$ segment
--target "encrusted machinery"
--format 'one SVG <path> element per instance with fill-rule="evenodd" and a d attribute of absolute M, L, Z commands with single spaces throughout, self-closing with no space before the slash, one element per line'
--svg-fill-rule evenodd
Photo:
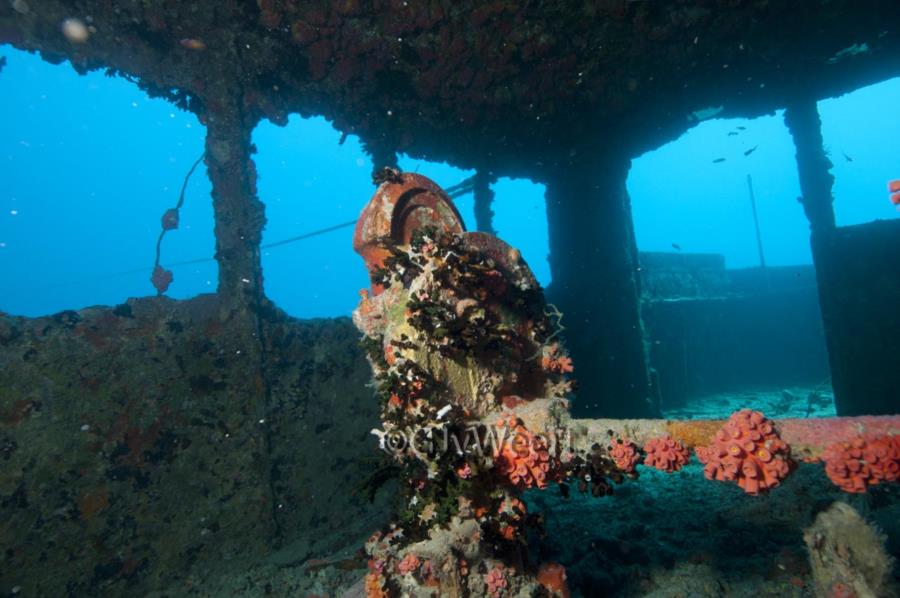
<path fill-rule="evenodd" d="M 540 520 L 528 513 L 519 495 L 526 489 L 559 484 L 563 494 L 572 488 L 598 496 L 612 492 L 612 485 L 634 475 L 638 462 L 668 472 L 680 469 L 695 451 L 707 478 L 735 483 L 752 496 L 772 490 L 801 462 L 825 461 L 828 476 L 845 491 L 862 492 L 871 485 L 900 480 L 900 416 L 771 421 L 759 412 L 744 409 L 725 421 L 585 420 L 571 418 L 568 408 L 574 367 L 561 342 L 560 312 L 544 300 L 543 292 L 518 250 L 487 233 L 468 233 L 448 195 L 425 176 L 386 169 L 377 176 L 378 190 L 362 213 L 355 232 L 354 247 L 367 263 L 373 292 L 363 291 L 354 316 L 374 371 L 384 425 L 372 432 L 402 472 L 402 505 L 397 522 L 373 535 L 366 547 L 370 557 L 366 586 L 368 596 L 405 595 L 567 595 L 565 569 L 556 563 L 536 564 L 528 559 L 525 529 Z"/>

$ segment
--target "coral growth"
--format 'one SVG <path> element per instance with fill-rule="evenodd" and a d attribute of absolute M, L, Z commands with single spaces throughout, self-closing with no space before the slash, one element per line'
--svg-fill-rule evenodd
<path fill-rule="evenodd" d="M 384 579 L 377 571 L 370 571 L 365 577 L 364 586 L 366 598 L 385 598 L 389 595 L 384 586 Z"/>
<path fill-rule="evenodd" d="M 690 453 L 684 445 L 667 435 L 659 438 L 653 438 L 646 442 L 643 448 L 645 455 L 644 464 L 662 471 L 669 473 L 679 470 L 689 461 Z"/>
<path fill-rule="evenodd" d="M 496 564 L 484 577 L 489 595 L 495 598 L 499 598 L 504 592 L 508 585 L 508 582 L 506 578 L 505 568 L 500 564 Z"/>
<path fill-rule="evenodd" d="M 609 455 L 615 463 L 616 467 L 624 473 L 630 474 L 634 472 L 638 463 L 640 460 L 640 456 L 637 445 L 628 439 L 619 439 L 610 446 L 609 451 Z"/>
<path fill-rule="evenodd" d="M 900 480 L 900 436 L 860 436 L 847 442 L 837 442 L 828 446 L 823 453 L 822 459 L 825 463 L 826 474 L 832 482 L 846 492 L 855 493 L 865 492 L 868 487 L 883 482 L 895 482 Z"/>
<path fill-rule="evenodd" d="M 159 265 L 156 265 L 151 276 L 151 282 L 159 295 L 165 294 L 174 279 L 174 276 L 171 270 L 166 269 Z"/>
<path fill-rule="evenodd" d="M 753 495 L 770 490 L 779 484 L 790 473 L 790 449 L 777 433 L 772 423 L 761 412 L 744 409 L 731 415 L 725 425 L 718 431 L 710 446 L 696 448 L 697 458 L 705 465 L 704 474 L 707 479 L 736 482 L 746 493 Z"/>
<path fill-rule="evenodd" d="M 560 374 L 574 372 L 574 367 L 571 358 L 561 352 L 559 345 L 556 342 L 543 348 L 542 353 L 541 366 L 544 371 Z"/>
<path fill-rule="evenodd" d="M 896 589 L 891 581 L 893 560 L 886 551 L 885 539 L 874 527 L 869 524 L 848 504 L 836 501 L 829 509 L 819 514 L 813 525 L 804 532 L 804 540 L 808 549 L 813 578 L 817 590 L 816 595 L 831 598 L 842 598 L 872 596 L 895 596 Z"/>
<path fill-rule="evenodd" d="M 162 230 L 167 231 L 177 229 L 179 224 L 179 211 L 175 208 L 171 208 L 165 211 L 161 219 Z"/>
<path fill-rule="evenodd" d="M 519 498 L 507 498 L 502 501 L 498 510 L 498 516 L 500 524 L 499 533 L 506 540 L 512 541 L 518 536 L 520 528 L 527 511 L 525 504 Z"/>
<path fill-rule="evenodd" d="M 567 574 L 564 566 L 556 563 L 545 563 L 540 567 L 537 578 L 538 583 L 553 596 L 560 598 L 568 598 L 570 594 L 567 584 Z"/>
<path fill-rule="evenodd" d="M 584 493 L 590 492 L 594 498 L 613 494 L 612 482 L 620 483 L 625 479 L 625 475 L 636 477 L 634 466 L 639 458 L 636 445 L 630 447 L 634 452 L 628 448 L 623 449 L 623 455 L 628 458 L 620 463 L 626 468 L 630 468 L 629 472 L 618 465 L 608 450 L 595 443 L 587 454 L 577 454 L 566 463 L 566 469 L 569 477 L 575 484 L 579 492 Z M 562 489 L 564 495 L 568 495 L 568 484 L 563 484 Z M 615 450 L 615 444 L 611 449 Z"/>
<path fill-rule="evenodd" d="M 495 451 L 495 466 L 499 475 L 505 478 L 514 486 L 521 488 L 546 488 L 551 479 L 555 464 L 543 439 L 527 430 L 514 414 L 506 414 L 495 424 L 499 431 L 506 433 L 500 436 L 500 449 Z"/>
<path fill-rule="evenodd" d="M 414 574 L 421 564 L 420 560 L 414 553 L 408 553 L 401 561 L 398 565 L 398 570 L 401 575 Z"/>

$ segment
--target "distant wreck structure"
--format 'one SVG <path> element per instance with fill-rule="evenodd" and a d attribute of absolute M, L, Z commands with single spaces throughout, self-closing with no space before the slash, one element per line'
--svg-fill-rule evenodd
<path fill-rule="evenodd" d="M 609 430 L 638 444 L 612 448 L 626 465 L 646 441 L 659 462 L 680 465 L 686 448 L 702 448 L 725 422 L 708 421 L 675 429 L 659 417 L 659 372 L 646 331 L 668 314 L 666 304 L 643 309 L 644 287 L 663 283 L 644 274 L 636 246 L 626 181 L 632 159 L 675 138 L 705 117 L 754 117 L 782 109 L 796 144 L 803 205 L 809 223 L 822 321 L 839 416 L 896 415 L 900 370 L 895 343 L 900 339 L 900 220 L 839 228 L 833 219 L 831 166 L 823 149 L 816 101 L 900 75 L 900 4 L 895 0 L 830 0 L 803 8 L 784 0 L 688 0 L 664 3 L 605 0 L 589 3 L 354 0 L 208 0 L 186 1 L 17 0 L 0 3 L 0 40 L 58 65 L 67 61 L 80 73 L 101 69 L 197 115 L 206 127 L 205 162 L 211 179 L 219 276 L 217 293 L 181 302 L 158 296 L 33 319 L 0 314 L 0 537 L 11 539 L 0 557 L 2 590 L 27 595 L 171 594 L 176 595 L 298 595 L 297 567 L 305 584 L 338 547 L 359 546 L 389 514 L 398 476 L 391 466 L 373 461 L 371 429 L 382 424 L 382 407 L 370 397 L 371 366 L 358 346 L 359 334 L 347 319 L 305 322 L 288 317 L 266 297 L 260 254 L 266 212 L 257 192 L 252 131 L 263 119 L 285 125 L 290 114 L 323 115 L 345 134 L 358 136 L 380 171 L 403 154 L 474 169 L 479 228 L 491 232 L 491 182 L 501 176 L 525 177 L 545 185 L 553 282 L 532 318 L 546 328 L 539 344 L 547 369 L 531 382 L 563 384 L 573 362 L 579 370 L 571 421 L 584 423 L 581 475 L 626 469 L 592 456 L 594 441 Z M 538 455 L 508 455 L 503 503 L 490 505 L 496 533 L 516 536 L 523 515 L 516 491 L 558 471 Z M 489 560 L 493 567 L 479 576 L 478 588 L 499 594 L 509 584 L 562 586 L 564 572 L 555 566 L 512 580 Z M 422 554 L 401 554 L 375 540 L 372 554 L 383 553 L 398 570 L 370 577 L 373 594 L 395 574 L 425 575 Z M 785 420 L 786 441 L 819 457 L 824 430 Z M 842 442 L 870 420 L 839 417 Z M 522 420 L 491 423 L 523 434 L 525 406 L 509 395 Z M 837 468 L 859 461 L 857 446 L 838 447 Z M 450 512 L 418 510 L 412 530 Z M 551 346 L 560 326 L 570 358 Z M 713 478 L 723 456 L 704 452 Z M 244 570 L 234 566 L 250 553 L 259 558 Z M 568 419 L 564 409 L 548 408 L 539 414 Z M 466 479 L 465 462 L 446 480 Z M 338 587 L 314 586 L 315 593 L 334 595 Z M 628 430 L 624 418 L 647 418 Z M 605 492 L 599 476 L 590 492 Z M 403 409 L 399 422 L 418 416 Z M 874 478 L 846 482 L 866 487 Z"/>

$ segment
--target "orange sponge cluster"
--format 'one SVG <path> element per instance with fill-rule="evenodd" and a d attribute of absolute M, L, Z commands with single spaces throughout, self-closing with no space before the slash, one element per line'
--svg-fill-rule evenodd
<path fill-rule="evenodd" d="M 644 445 L 643 450 L 646 455 L 644 460 L 644 464 L 662 471 L 669 473 L 679 470 L 690 460 L 690 452 L 684 445 L 667 435 L 662 437 L 649 439 Z"/>
<path fill-rule="evenodd" d="M 705 465 L 704 474 L 707 479 L 736 482 L 747 493 L 753 495 L 770 490 L 779 484 L 790 473 L 790 450 L 787 444 L 780 438 L 771 422 L 761 412 L 744 409 L 731 415 L 725 425 L 717 433 L 712 443 L 705 447 L 696 447 L 697 458 Z"/>
<path fill-rule="evenodd" d="M 872 437 L 860 436 L 847 442 L 838 442 L 826 447 L 821 459 L 825 462 L 826 473 L 832 482 L 846 492 L 855 493 L 865 492 L 868 487 L 883 482 L 897 482 L 900 478 L 900 436 L 880 436 Z"/>

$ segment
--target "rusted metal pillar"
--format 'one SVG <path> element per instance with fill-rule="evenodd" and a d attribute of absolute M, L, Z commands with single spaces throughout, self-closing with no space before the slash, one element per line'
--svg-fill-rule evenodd
<path fill-rule="evenodd" d="M 257 197 L 256 170 L 252 157 L 255 149 L 251 141 L 251 134 L 256 122 L 244 114 L 238 102 L 216 103 L 217 109 L 207 114 L 206 163 L 211 181 L 215 222 L 216 254 L 219 270 L 219 292 L 225 301 L 246 305 L 258 303 L 262 297 L 262 271 L 260 257 L 260 247 L 262 232 L 265 222 L 264 207 Z"/>
<path fill-rule="evenodd" d="M 815 99 L 811 98 L 791 105 L 785 110 L 784 119 L 795 143 L 797 165 L 801 191 L 800 201 L 811 227 L 813 238 L 813 250 L 815 255 L 817 238 L 829 234 L 835 227 L 832 190 L 834 178 L 830 171 L 833 165 L 824 151 L 820 117 Z"/>
<path fill-rule="evenodd" d="M 582 417 L 657 417 L 658 405 L 652 396 L 639 304 L 640 286 L 637 252 L 626 180 L 631 161 L 622 156 L 596 153 L 587 159 L 561 164 L 548 171 L 545 177 L 552 283 L 547 292 L 548 300 L 556 304 L 563 314 L 564 337 L 578 369 L 574 374 L 578 382 L 577 398 L 573 404 L 573 414 Z"/>
<path fill-rule="evenodd" d="M 494 180 L 488 171 L 478 170 L 473 181 L 474 209 L 477 230 L 481 232 L 492 234 L 496 234 L 493 224 L 493 218 L 494 214 L 492 204 L 496 193 L 490 188 Z"/>
<path fill-rule="evenodd" d="M 399 169 L 398 157 L 396 152 L 387 141 L 381 140 L 361 138 L 361 144 L 365 153 L 369 155 L 372 161 L 372 172 L 373 176 L 385 168 Z"/>
<path fill-rule="evenodd" d="M 835 334 L 835 325 L 842 316 L 832 293 L 835 266 L 829 250 L 836 229 L 832 190 L 834 178 L 830 171 L 833 165 L 824 150 L 820 118 L 815 99 L 810 98 L 790 105 L 785 111 L 784 119 L 795 143 L 797 167 L 801 191 L 800 201 L 810 225 L 810 245 L 816 271 L 818 295 L 838 414 L 862 413 L 849 408 L 849 397 L 844 395 L 842 380 L 848 375 L 845 371 L 850 365 L 841 356 L 839 334 Z"/>
<path fill-rule="evenodd" d="M 266 317 L 268 302 L 264 296 L 260 246 L 265 222 L 264 206 L 257 196 L 257 172 L 252 156 L 256 151 L 251 135 L 259 119 L 246 111 L 244 102 L 237 98 L 230 98 L 222 91 L 203 104 L 210 107 L 204 118 L 207 129 L 205 159 L 211 183 L 215 225 L 216 253 L 219 271 L 218 291 L 221 311 L 234 321 L 229 342 L 243 358 L 249 375 L 254 376 L 253 392 L 241 395 L 241 410 L 251 421 L 258 422 L 250 434 L 252 444 L 247 445 L 257 460 L 256 467 L 266 485 L 259 489 L 260 500 L 269 506 L 270 519 L 264 523 L 269 531 L 270 546 L 278 548 L 282 540 L 282 528 L 277 505 L 280 501 L 273 444 L 274 427 L 272 422 L 277 420 L 273 413 L 268 356 L 268 338 L 271 333 L 271 320 Z M 222 81 L 223 90 L 240 88 Z"/>

